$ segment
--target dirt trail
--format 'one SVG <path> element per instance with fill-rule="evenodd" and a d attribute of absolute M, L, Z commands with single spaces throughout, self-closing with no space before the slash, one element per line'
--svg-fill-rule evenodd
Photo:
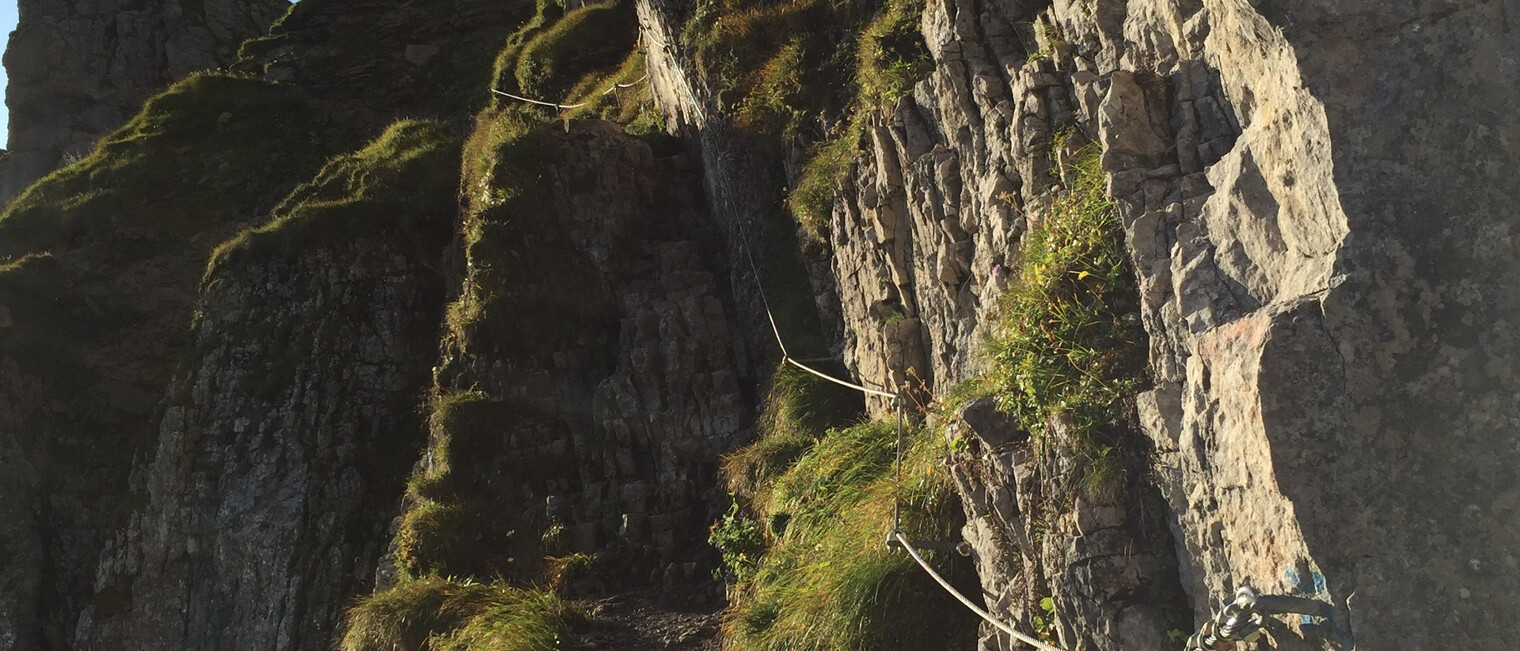
<path fill-rule="evenodd" d="M 721 647 L 719 636 L 723 600 L 688 594 L 668 594 L 640 591 L 580 602 L 594 618 L 591 630 L 581 635 L 572 649 L 619 651 L 718 651 Z"/>

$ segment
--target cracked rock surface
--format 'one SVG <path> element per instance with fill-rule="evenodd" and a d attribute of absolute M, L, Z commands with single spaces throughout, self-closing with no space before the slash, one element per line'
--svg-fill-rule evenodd
<path fill-rule="evenodd" d="M 1043 215 L 1053 129 L 1065 124 L 1098 141 L 1136 273 L 1154 386 L 1139 398 L 1140 425 L 1154 447 L 1154 478 L 1168 506 L 1180 576 L 1198 620 L 1239 584 L 1329 601 L 1364 649 L 1503 648 L 1517 633 L 1520 515 L 1513 336 L 1517 302 L 1512 187 L 1520 162 L 1506 144 L 1520 129 L 1514 4 L 1489 2 L 1127 2 L 930 1 L 921 26 L 936 66 L 907 99 L 874 114 L 853 173 L 836 197 L 819 303 L 838 317 L 841 354 L 860 379 L 889 386 L 912 376 L 940 389 L 976 373 L 974 351 L 1002 273 L 1016 260 L 1019 236 Z M 1014 501 L 1018 463 L 1006 472 L 961 482 L 972 526 Z M 970 529 L 989 598 L 1016 584 L 1024 561 Z M 1322 648 L 1337 636 L 1326 627 L 1292 624 L 1274 629 L 1277 648 Z M 680 65 L 655 62 L 665 87 L 679 90 Z M 674 89 L 663 100 L 673 121 L 688 112 Z M 1143 648 L 1131 639 L 1111 639 L 1092 648 Z"/>

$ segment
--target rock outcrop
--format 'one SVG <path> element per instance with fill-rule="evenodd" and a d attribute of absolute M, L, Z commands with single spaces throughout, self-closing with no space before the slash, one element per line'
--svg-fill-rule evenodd
<path fill-rule="evenodd" d="M 365 150 L 337 159 L 277 208 L 270 225 L 224 244 L 213 257 L 202 285 L 192 347 L 168 391 L 153 459 L 138 469 L 136 488 L 145 505 L 103 552 L 91 603 L 81 615 L 74 644 L 81 648 L 111 649 L 144 647 L 217 648 L 329 649 L 339 620 L 353 596 L 368 589 L 401 486 L 424 441 L 417 403 L 422 394 L 445 295 L 439 263 L 455 226 L 458 138 L 439 125 L 413 122 L 395 126 Z"/>
<path fill-rule="evenodd" d="M 284 0 L 219 0 L 189 3 L 141 3 L 118 0 L 99 2 L 23 0 L 18 5 L 19 20 L 6 48 L 4 62 L 9 79 L 5 99 L 10 112 L 8 153 L 0 162 L 0 204 L 7 203 L 34 181 L 65 162 L 87 156 L 101 138 L 120 127 L 139 110 L 146 99 L 193 72 L 225 66 L 235 61 L 240 42 L 264 33 L 291 5 Z"/>
<path fill-rule="evenodd" d="M 831 230 L 834 274 L 845 317 L 847 362 L 863 377 L 894 386 L 922 380 L 940 392 L 983 371 L 985 342 L 993 313 L 1017 266 L 1023 235 L 1048 219 L 1052 199 L 1060 192 L 1059 159 L 1072 155 L 1092 121 L 1093 95 L 1100 82 L 1094 62 L 1076 57 L 1072 48 L 1053 48 L 1052 56 L 1035 56 L 1042 47 L 1030 25 L 1039 7 L 961 1 L 931 3 L 924 14 L 924 36 L 936 65 L 910 97 L 878 115 L 862 145 L 855 173 L 837 196 Z M 1027 446 L 1028 436 L 984 399 L 968 407 L 950 428 L 951 437 L 975 437 L 977 454 L 956 455 L 952 470 L 967 513 L 966 539 L 973 545 L 988 609 L 1006 619 L 1030 626 L 1044 594 L 1054 596 L 1044 625 L 1065 649 L 1163 649 L 1179 597 L 1175 563 L 1154 487 L 1140 477 L 1109 493 L 1078 487 L 1077 453 L 1058 444 Z M 983 648 L 1011 650 L 1013 642 L 989 629 Z M 1067 441 L 1066 424 L 1057 418 L 1043 440 Z"/>
<path fill-rule="evenodd" d="M 932 71 L 892 105 L 866 107 L 854 162 L 837 186 L 824 241 L 796 237 L 782 200 L 808 147 L 803 141 L 757 142 L 724 115 L 735 107 L 682 48 L 689 3 L 641 0 L 635 4 L 652 95 L 685 147 L 594 121 L 551 122 L 535 109 L 490 103 L 494 55 L 538 41 L 546 53 L 596 30 L 554 32 L 548 3 L 442 0 L 424 3 L 302 0 L 262 38 L 284 2 L 36 3 L 26 0 L 10 51 L 13 150 L 0 171 L 0 194 L 9 195 L 68 156 L 87 156 L 22 194 L 0 220 L 0 557 L 0 650 L 82 648 L 330 648 L 344 607 L 392 571 L 530 580 L 552 554 L 571 586 L 593 590 L 684 581 L 710 569 L 703 533 L 722 505 L 717 457 L 753 436 L 755 391 L 776 355 L 768 311 L 793 357 L 835 356 L 864 384 L 938 394 L 985 371 L 980 350 L 1029 235 L 1051 216 L 1079 147 L 1092 142 L 1133 269 L 1149 370 L 1131 423 L 1115 423 L 1129 471 L 1111 492 L 1080 489 L 1063 418 L 1019 426 L 985 399 L 967 404 L 945 424 L 986 605 L 997 615 L 1076 649 L 1164 649 L 1241 584 L 1332 603 L 1335 621 L 1271 621 L 1272 648 L 1436 649 L 1506 649 L 1520 633 L 1520 500 L 1515 323 L 1520 324 L 1513 179 L 1520 178 L 1520 78 L 1510 4 L 1471 0 L 1314 3 L 1301 0 L 929 0 L 918 23 Z M 618 44 L 544 88 L 599 85 Z M 92 151 L 154 91 L 197 69 L 229 65 L 247 76 L 197 75 L 174 86 Z M 987 628 L 982 649 L 1017 648 Z M 591 555 L 593 572 L 575 575 L 576 552 Z"/>
<path fill-rule="evenodd" d="M 469 196 L 463 291 L 453 308 L 436 379 L 432 439 L 398 537 L 400 562 L 408 571 L 468 576 L 534 578 L 544 555 L 595 554 L 593 589 L 703 578 L 711 569 L 702 534 L 722 505 L 716 457 L 752 436 L 753 397 L 740 382 L 731 306 L 719 298 L 721 247 L 702 207 L 694 170 L 680 150 L 660 153 L 608 122 L 574 122 L 564 134 L 537 127 L 502 139 L 516 118 L 509 107 L 483 120 L 470 147 L 488 164 L 466 180 Z M 540 180 L 524 184 L 526 170 L 536 170 Z"/>
<path fill-rule="evenodd" d="M 1150 122 L 1174 124 L 1181 177 L 1156 191 L 1127 190 L 1121 179 L 1157 175 L 1154 163 L 1114 162 L 1115 196 L 1124 200 L 1152 340 L 1157 387 L 1141 404 L 1148 431 L 1156 441 L 1164 490 L 1178 516 L 1180 552 L 1196 605 L 1240 583 L 1330 600 L 1362 648 L 1503 648 L 1514 635 L 1520 573 L 1512 553 L 1520 515 L 1515 508 L 1515 414 L 1508 331 L 1514 321 L 1516 264 L 1507 249 L 1514 210 L 1505 188 L 1520 162 L 1496 134 L 1515 131 L 1516 74 L 1507 8 L 1492 4 L 1354 3 L 1331 8 L 1291 2 L 1197 7 L 1098 15 L 1096 41 L 1136 43 L 1135 33 L 1170 34 L 1174 48 L 1154 51 L 1175 103 L 1146 102 Z M 1218 161 L 1190 179 L 1187 145 L 1205 146 L 1189 127 L 1208 127 L 1197 89 L 1185 60 L 1198 58 L 1216 72 L 1241 133 Z M 1115 83 L 1104 100 L 1105 116 L 1140 110 L 1140 97 Z M 1132 45 L 1116 50 L 1121 65 L 1146 51 Z M 1104 126 L 1109 145 L 1132 126 Z M 1307 635 L 1315 646 L 1328 633 L 1322 629 Z"/>
<path fill-rule="evenodd" d="M 1514 419 L 1507 329 L 1514 323 L 1514 264 L 1508 255 L 1513 211 L 1503 199 L 1517 159 L 1501 144 L 1514 127 L 1515 78 L 1508 9 L 1492 3 L 1356 3 L 1329 8 L 1305 3 L 1073 2 L 930 2 L 923 25 L 936 70 L 894 109 L 875 114 L 850 181 L 836 197 L 831 233 L 832 289 L 843 313 L 845 359 L 864 381 L 895 385 L 911 370 L 940 390 L 974 373 L 978 331 L 1029 220 L 1037 221 L 1050 182 L 1052 130 L 1063 125 L 1099 142 L 1138 278 L 1155 386 L 1141 398 L 1139 413 L 1156 452 L 1155 478 L 1171 507 L 1182 581 L 1198 618 L 1239 584 L 1333 602 L 1339 624 L 1276 626 L 1278 648 L 1319 648 L 1352 631 L 1363 648 L 1502 647 L 1517 631 L 1500 613 L 1512 612 L 1520 570 L 1509 552 L 1516 537 Z M 688 109 L 677 56 L 656 78 L 673 123 L 695 112 L 705 139 L 722 116 Z M 982 549 L 985 586 L 1012 585 L 1019 566 L 997 549 Z M 974 488 L 1016 490 L 1017 463 L 990 485 L 969 481 L 968 502 L 985 502 Z"/>
<path fill-rule="evenodd" d="M 16 199 L 0 221 L 0 301 L 11 318 L 0 332 L 0 365 L 7 369 L 8 421 L 4 502 L 22 517 L 0 522 L 0 541 L 31 562 L 8 563 L 0 568 L 5 617 L 0 622 L 0 639 L 14 649 L 65 648 L 72 638 L 79 613 L 92 601 L 95 567 L 104 544 L 122 528 L 136 505 L 127 487 L 135 466 L 154 446 L 160 403 L 191 340 L 187 327 L 196 304 L 196 289 L 213 248 L 267 211 L 304 176 L 321 166 L 321 155 L 311 137 L 310 106 L 295 92 L 256 80 L 205 76 L 190 79 L 151 101 L 135 119 L 111 137 L 83 164 L 59 173 Z"/>
<path fill-rule="evenodd" d="M 349 251 L 313 245 L 312 259 L 281 259 L 299 267 L 281 279 L 244 276 L 236 264 L 219 271 L 231 315 L 201 301 L 200 284 L 217 245 L 267 222 L 275 205 L 333 154 L 357 148 L 400 115 L 416 112 L 463 121 L 467 111 L 456 103 L 427 108 L 413 91 L 394 94 L 383 84 L 354 84 L 341 103 L 301 84 L 208 73 L 193 76 L 150 100 L 134 118 L 77 164 L 22 193 L 0 220 L 0 303 L 10 318 L 0 330 L 9 406 L 0 508 L 19 516 L 0 525 L 0 544 L 23 560 L 0 568 L 0 644 L 9 649 L 71 648 L 77 645 L 155 645 L 143 636 L 182 640 L 188 646 L 282 640 L 291 645 L 325 646 L 348 600 L 367 588 L 404 480 L 425 435 L 414 418 L 411 442 L 386 449 L 379 459 L 338 435 L 359 436 L 329 421 L 339 412 L 404 428 L 422 396 L 437 348 L 430 333 L 422 346 L 399 340 L 437 328 L 437 311 L 364 327 L 364 289 L 399 311 L 442 300 L 445 285 L 435 269 L 448 236 L 431 252 L 392 257 L 373 247 Z M 294 422 L 280 423 L 258 414 L 272 443 L 281 431 L 337 432 L 318 446 L 259 451 L 291 464 L 269 472 L 188 444 L 241 446 L 255 417 L 228 413 L 274 401 L 299 384 L 353 404 L 283 405 Z M 214 556 L 224 496 L 234 506 L 284 489 L 292 519 L 254 540 L 267 546 Z M 459 42 L 477 45 L 472 61 L 488 61 L 524 9 L 514 5 L 512 19 L 476 20 L 461 31 Z M 332 378 L 296 363 L 304 345 L 332 349 L 339 358 L 377 364 L 364 374 Z M 252 305 L 265 289 L 307 306 L 356 301 L 337 321 L 314 306 L 307 322 L 288 310 L 278 317 Z M 270 368 L 265 384 L 241 375 L 194 392 L 202 373 L 193 367 L 204 353 L 245 369 Z M 430 14 L 413 7 L 365 5 L 369 21 L 402 20 L 423 31 Z M 299 343 L 257 340 L 301 331 L 320 321 L 349 333 Z M 402 53 L 411 34 L 397 27 L 364 33 L 379 50 Z M 487 84 L 488 63 L 451 73 L 449 89 Z M 218 342 L 219 317 L 272 329 Z M 224 470 L 249 492 L 236 498 L 199 482 Z M 231 598 L 246 574 L 260 576 L 259 603 Z M 360 473 L 359 494 L 329 492 L 322 481 Z M 192 613 L 155 613 L 159 597 L 203 609 Z M 373 107 L 365 123 L 339 121 L 365 100 Z M 451 181 L 447 183 L 442 215 L 456 218 Z M 342 189 L 320 188 L 319 200 L 342 203 Z M 304 19 L 287 15 L 284 29 L 299 32 Z M 456 175 L 458 156 L 434 165 Z M 327 522 L 312 513 L 329 507 L 336 514 Z M 300 6 L 320 16 L 321 0 Z M 304 278 L 319 267 L 336 275 Z M 353 557 L 326 558 L 335 549 Z"/>

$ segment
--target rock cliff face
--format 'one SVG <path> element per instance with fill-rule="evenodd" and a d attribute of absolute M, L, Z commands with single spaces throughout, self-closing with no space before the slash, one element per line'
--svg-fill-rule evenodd
<path fill-rule="evenodd" d="M 845 359 L 864 381 L 896 386 L 910 368 L 940 389 L 975 372 L 975 350 L 1003 269 L 1017 259 L 1020 234 L 1039 220 L 1051 177 L 1051 131 L 1063 125 L 1099 142 L 1139 284 L 1155 386 L 1142 397 L 1138 411 L 1156 452 L 1155 479 L 1170 505 L 1182 580 L 1198 617 L 1238 584 L 1332 601 L 1364 648 L 1425 648 L 1457 643 L 1497 649 L 1516 632 L 1494 614 L 1513 611 L 1517 567 L 1508 551 L 1515 532 L 1514 423 L 1507 396 L 1514 263 L 1506 258 L 1513 213 L 1500 200 L 1516 159 L 1499 144 L 1514 127 L 1515 75 L 1507 5 L 1403 3 L 1323 7 L 1291 3 L 930 2 L 922 25 L 936 70 L 892 110 L 875 114 L 850 181 L 836 195 L 830 243 L 833 269 L 820 302 L 842 305 Z M 997 491 L 1018 488 L 1018 460 L 988 481 L 965 481 L 973 537 L 997 506 Z M 981 547 L 979 561 L 990 596 L 1018 583 L 1019 563 L 1003 549 Z M 718 120 L 711 106 L 698 121 L 679 83 L 666 82 L 668 116 L 709 134 Z M 1103 641 L 1085 621 L 1067 642 L 1079 648 L 1153 648 L 1131 635 Z M 1101 595 L 1058 595 L 1061 615 L 1082 621 L 1080 601 L 1097 603 L 1107 622 L 1123 619 Z M 1279 648 L 1311 648 L 1337 636 L 1324 627 L 1277 634 Z M 685 75 L 675 56 L 656 80 Z M 1442 63 L 1447 55 L 1464 62 L 1458 71 Z"/>
<path fill-rule="evenodd" d="M 1515 630 L 1493 614 L 1515 611 L 1516 566 L 1506 557 L 1517 519 L 1505 496 L 1514 492 L 1514 421 L 1505 401 L 1510 354 L 1499 343 L 1511 320 L 1514 263 L 1501 253 L 1512 214 L 1495 190 L 1514 173 L 1515 156 L 1474 133 L 1514 130 L 1514 117 L 1493 114 L 1517 103 L 1505 11 L 1499 5 L 1401 3 L 1320 8 L 1301 3 L 1227 4 L 1165 10 L 1132 5 L 1086 18 L 1078 8 L 1058 5 L 1055 16 L 1074 35 L 1084 23 L 1097 28 L 1077 46 L 1113 51 L 1116 67 L 1097 114 L 1106 151 L 1112 194 L 1120 199 L 1145 303 L 1157 388 L 1142 400 L 1141 412 L 1160 455 L 1161 485 L 1177 515 L 1185 577 L 1196 602 L 1242 583 L 1331 600 L 1350 623 L 1362 648 L 1423 648 L 1453 644 L 1497 649 Z M 1196 81 L 1216 72 L 1239 134 L 1229 148 L 1209 92 Z M 1124 68 L 1147 59 L 1167 84 L 1130 86 Z M 1425 54 L 1433 48 L 1471 64 L 1455 73 Z M 1171 170 L 1170 134 L 1180 175 L 1166 179 Z M 1124 119 L 1136 115 L 1171 132 Z"/>
<path fill-rule="evenodd" d="M 651 94 L 682 146 L 593 121 L 556 124 L 534 109 L 489 101 L 497 52 L 552 54 L 589 21 L 556 33 L 548 4 L 462 0 L 409 3 L 304 0 L 243 50 L 234 75 L 194 76 L 141 106 L 150 91 L 199 68 L 233 64 L 236 43 L 265 29 L 284 8 L 271 3 L 26 4 L 9 52 L 13 138 L 0 189 L 10 193 L 72 154 L 89 154 L 21 195 L 0 219 L 0 557 L 0 648 L 330 648 L 350 600 L 405 573 L 525 580 L 541 576 L 543 558 L 595 553 L 594 571 L 567 579 L 587 591 L 685 581 L 709 570 L 703 535 L 721 505 L 718 456 L 753 436 L 756 392 L 774 355 L 769 310 L 795 357 L 835 355 L 860 382 L 951 400 L 952 387 L 988 371 L 983 348 L 1032 234 L 1051 218 L 1083 145 L 1094 146 L 1134 278 L 1148 370 L 1130 422 L 1117 424 L 1128 471 L 1108 492 L 1080 488 L 1075 450 L 1028 440 L 1065 441 L 1065 418 L 1023 428 L 987 399 L 969 402 L 940 424 L 958 447 L 948 466 L 962 499 L 985 602 L 994 614 L 1074 649 L 1168 649 L 1238 585 L 1329 601 L 1339 623 L 1273 621 L 1273 649 L 1361 649 L 1510 648 L 1520 607 L 1520 406 L 1513 324 L 1520 323 L 1512 181 L 1520 176 L 1520 82 L 1511 1 L 929 0 L 918 25 L 931 70 L 894 104 L 870 107 L 820 242 L 796 235 L 782 198 L 807 147 L 750 138 L 683 42 L 694 3 L 646 0 L 635 3 Z M 604 82 L 581 69 L 545 89 Z M 1019 648 L 988 628 L 982 649 Z"/>
<path fill-rule="evenodd" d="M 190 80 L 150 102 L 139 115 L 86 160 L 61 172 L 12 203 L 0 227 L 6 263 L 0 274 L 9 326 L 0 331 L 13 408 L 5 477 L 13 489 L 0 496 L 23 516 L 0 525 L 0 537 L 32 561 L 4 565 L 6 614 L 0 640 L 17 649 L 63 647 L 72 636 L 79 612 L 91 602 L 94 569 L 102 548 L 137 506 L 128 489 L 135 462 L 152 449 L 160 402 L 191 339 L 186 327 L 196 303 L 196 288 L 213 247 L 271 208 L 298 180 L 321 164 L 312 146 L 309 107 L 296 93 L 254 80 L 205 77 Z"/>
<path fill-rule="evenodd" d="M 573 123 L 567 134 L 531 131 L 500 137 L 514 116 L 511 108 L 483 120 L 469 147 L 488 164 L 466 178 L 469 196 L 463 289 L 452 310 L 436 379 L 431 440 L 398 535 L 400 561 L 405 570 L 463 576 L 536 578 L 545 555 L 600 554 L 595 581 L 608 588 L 693 579 L 707 555 L 702 534 L 720 506 L 716 457 L 752 435 L 752 399 L 740 383 L 730 306 L 721 297 L 716 236 L 706 218 L 693 170 L 679 150 L 659 153 L 608 122 Z M 530 169 L 539 180 L 524 184 Z"/>
<path fill-rule="evenodd" d="M 99 139 L 117 129 L 139 110 L 145 99 L 193 72 L 220 67 L 235 61 L 240 42 L 263 33 L 290 5 L 283 0 L 221 0 L 148 4 L 124 1 L 91 2 L 23 1 L 18 3 L 19 22 L 6 47 L 4 62 L 9 80 L 6 95 L 11 121 L 7 156 L 0 163 L 0 203 L 7 203 L 29 185 L 64 161 L 89 155 Z"/>
<path fill-rule="evenodd" d="M 321 240 L 336 233 L 357 232 L 352 213 L 261 235 L 259 242 L 280 241 L 281 232 L 309 242 L 255 265 L 245 256 L 207 275 L 207 265 L 218 245 L 269 221 L 276 204 L 331 156 L 368 141 L 399 114 L 425 111 L 362 85 L 340 105 L 314 89 L 241 77 L 194 76 L 149 101 L 136 117 L 87 156 L 17 198 L 3 217 L 3 346 L 9 382 L 4 509 L 19 516 L 0 526 L 0 542 L 24 562 L 5 564 L 0 639 L 5 648 L 153 648 L 167 640 L 197 646 L 327 646 L 341 611 L 356 593 L 368 589 L 404 477 L 426 438 L 415 410 L 425 392 L 445 283 L 437 268 L 456 221 L 455 181 L 445 180 L 432 217 L 444 219 L 442 236 L 425 236 L 426 219 L 399 223 L 404 242 L 355 242 L 352 249 Z M 363 213 L 362 189 L 377 170 L 311 184 L 276 216 L 283 224 L 303 201 Z M 479 87 L 489 79 L 489 60 L 514 20 L 476 20 L 461 35 L 462 42 L 481 43 L 473 76 L 457 70 L 450 84 Z M 369 129 L 334 127 L 344 105 L 363 104 L 370 97 Z M 457 179 L 458 153 L 423 166 Z M 374 210 L 376 224 L 393 218 L 407 198 L 390 197 L 396 205 Z M 468 109 L 452 103 L 426 112 L 462 120 Z M 396 18 L 397 7 L 367 6 L 374 21 Z M 401 54 L 407 41 L 378 40 L 379 50 Z M 287 301 L 310 308 L 310 321 L 278 306 Z M 327 366 L 302 359 L 320 349 L 334 353 Z M 410 193 L 419 176 L 389 182 Z M 303 26 L 298 15 L 282 22 L 291 31 Z M 159 607 L 171 603 L 194 607 L 184 613 Z M 354 430 L 363 422 L 386 426 L 374 431 Z"/>
<path fill-rule="evenodd" d="M 136 470 L 143 507 L 103 552 L 91 605 L 81 614 L 75 646 L 105 649 L 161 645 L 179 648 L 330 649 L 333 627 L 353 594 L 368 589 L 400 486 L 421 445 L 421 419 L 416 410 L 444 301 L 439 262 L 453 229 L 458 140 L 439 125 L 403 122 L 364 150 L 336 160 L 277 208 L 271 225 L 222 245 L 210 264 L 201 290 L 193 344 L 168 390 L 152 461 Z"/>

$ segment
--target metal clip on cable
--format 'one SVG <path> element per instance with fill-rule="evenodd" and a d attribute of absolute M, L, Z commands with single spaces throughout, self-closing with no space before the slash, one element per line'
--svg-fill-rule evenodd
<path fill-rule="evenodd" d="M 1186 647 L 1187 651 L 1228 651 L 1234 649 L 1237 642 L 1253 642 L 1260 636 L 1264 623 L 1263 615 L 1300 614 L 1334 621 L 1334 609 L 1330 604 L 1309 598 L 1280 595 L 1263 595 L 1246 584 L 1237 589 L 1235 599 L 1218 612 L 1213 619 L 1203 624 L 1195 635 L 1190 638 Z"/>

